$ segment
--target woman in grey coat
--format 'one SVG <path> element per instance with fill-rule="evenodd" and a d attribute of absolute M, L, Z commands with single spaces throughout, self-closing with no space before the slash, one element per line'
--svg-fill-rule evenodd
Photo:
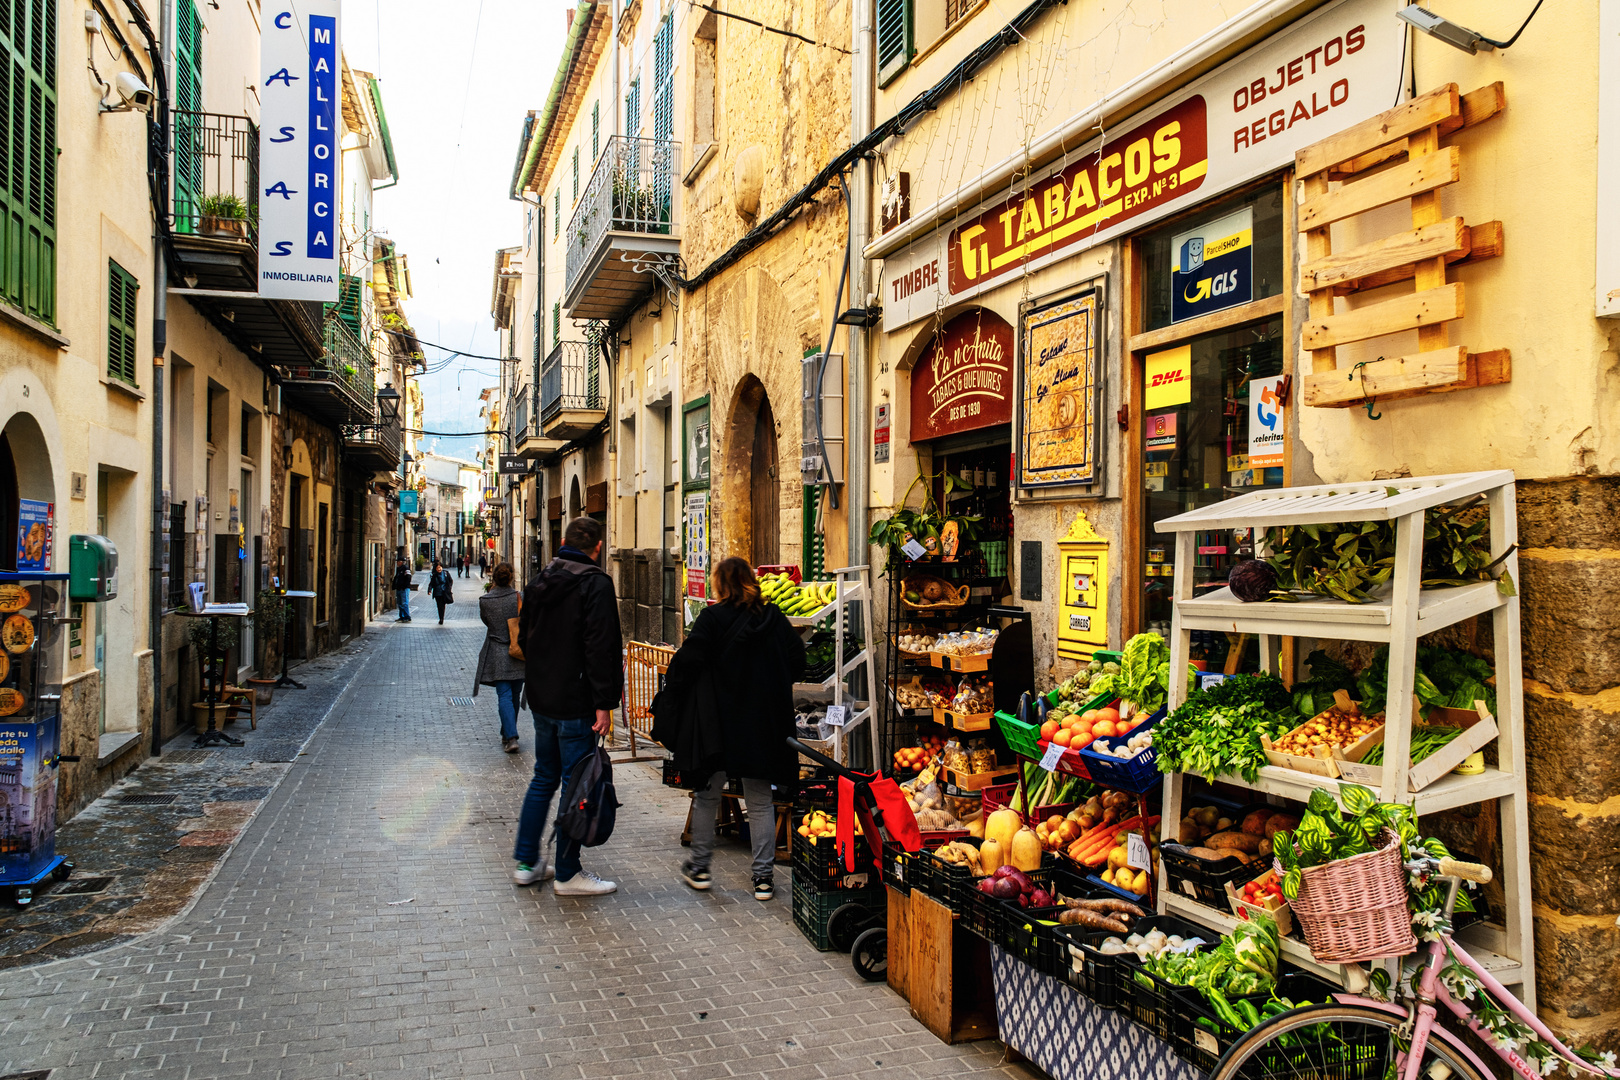
<path fill-rule="evenodd" d="M 494 686 L 498 695 L 503 749 L 508 753 L 518 752 L 517 714 L 521 701 L 526 673 L 524 662 L 509 655 L 508 620 L 519 616 L 521 594 L 513 588 L 514 570 L 510 563 L 502 562 L 493 571 L 491 588 L 480 598 L 480 616 L 487 628 L 486 637 L 480 653 L 473 692 L 476 697 L 480 685 Z"/>

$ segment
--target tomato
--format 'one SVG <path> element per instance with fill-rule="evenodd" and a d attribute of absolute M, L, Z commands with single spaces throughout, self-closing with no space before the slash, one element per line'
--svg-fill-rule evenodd
<path fill-rule="evenodd" d="M 1081 720 L 1087 722 L 1093 722 L 1100 718 L 1099 710 L 1087 710 L 1080 715 Z"/>
<path fill-rule="evenodd" d="M 1067 729 L 1057 731 L 1050 740 L 1058 745 L 1067 747 L 1071 745 L 1073 734 L 1072 730 Z"/>
<path fill-rule="evenodd" d="M 1040 738 L 1050 741 L 1059 729 L 1060 726 L 1058 721 L 1048 720 L 1040 727 Z"/>
<path fill-rule="evenodd" d="M 1120 718 L 1120 714 L 1118 710 L 1112 707 L 1106 707 L 1096 711 L 1096 719 L 1099 721 L 1106 720 L 1110 722 L 1117 722 Z"/>
<path fill-rule="evenodd" d="M 1097 738 L 1109 738 L 1114 737 L 1117 733 L 1114 723 L 1106 719 L 1101 719 L 1096 722 L 1092 728 L 1092 735 Z"/>
<path fill-rule="evenodd" d="M 1074 730 L 1078 733 L 1084 733 L 1090 735 L 1093 731 L 1093 722 L 1082 720 L 1075 723 Z"/>
<path fill-rule="evenodd" d="M 1088 745 L 1092 742 L 1094 737 L 1092 733 L 1088 732 L 1077 733 L 1069 744 L 1072 749 L 1078 750 Z"/>

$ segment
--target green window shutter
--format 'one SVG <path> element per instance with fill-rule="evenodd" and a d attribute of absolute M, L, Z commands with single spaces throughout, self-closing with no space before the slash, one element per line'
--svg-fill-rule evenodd
<path fill-rule="evenodd" d="M 591 157 L 593 162 L 600 156 L 600 101 L 593 103 L 592 114 L 592 152 Z"/>
<path fill-rule="evenodd" d="M 877 0 L 877 56 L 880 86 L 885 85 L 905 69 L 914 52 L 912 0 Z"/>
<path fill-rule="evenodd" d="M 554 218 L 553 239 L 559 238 L 561 234 L 560 215 L 560 187 L 554 190 Z"/>
<path fill-rule="evenodd" d="M 577 202 L 579 198 L 580 190 L 580 148 L 576 145 L 573 151 L 572 160 L 572 183 L 573 187 L 572 196 L 573 200 Z"/>
<path fill-rule="evenodd" d="M 632 80 L 625 101 L 625 130 L 627 135 L 631 137 L 639 137 L 641 130 L 641 109 L 640 82 L 638 77 Z"/>
<path fill-rule="evenodd" d="M 107 369 L 109 377 L 134 385 L 136 381 L 136 321 L 138 281 L 115 261 L 109 259 L 108 290 L 108 348 Z"/>
<path fill-rule="evenodd" d="M 174 146 L 175 217 L 177 231 L 189 233 L 197 231 L 201 199 L 207 193 L 203 191 L 203 126 L 200 115 L 201 111 L 202 26 L 193 0 L 177 0 L 176 17 L 176 36 Z"/>
<path fill-rule="evenodd" d="M 653 98 L 654 138 L 665 142 L 673 138 L 673 13 L 665 16 L 655 36 L 654 45 L 654 77 Z"/>
<path fill-rule="evenodd" d="M 532 330 L 533 334 L 533 358 L 537 363 L 542 355 L 541 316 L 540 309 L 537 307 L 534 313 Z"/>
<path fill-rule="evenodd" d="M 339 298 L 335 306 L 335 314 L 358 337 L 364 340 L 362 328 L 362 300 L 363 280 L 357 276 L 346 274 L 340 274 L 340 287 Z"/>
<path fill-rule="evenodd" d="M 552 338 L 554 345 L 560 338 L 560 302 L 554 302 L 552 314 Z"/>
<path fill-rule="evenodd" d="M 57 6 L 54 0 L 0 0 L 0 298 L 47 323 L 55 324 L 56 283 L 57 111 L 56 65 Z"/>

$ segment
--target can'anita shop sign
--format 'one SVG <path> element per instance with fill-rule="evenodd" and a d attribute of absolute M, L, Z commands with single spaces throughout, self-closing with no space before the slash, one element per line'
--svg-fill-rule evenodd
<path fill-rule="evenodd" d="M 967 431 L 1010 423 L 1012 415 L 1013 360 L 1015 345 L 1013 326 L 990 311 L 974 311 L 959 315 L 945 324 L 922 353 L 912 373 L 910 441 L 917 442 Z"/>
<path fill-rule="evenodd" d="M 1297 150 L 1389 108 L 1402 84 L 1402 23 L 1376 0 L 1342 0 L 1300 21 L 1194 83 L 1063 160 L 1006 199 L 975 210 L 888 257 L 885 267 L 884 329 L 891 331 L 1057 260 L 1288 165 Z"/>

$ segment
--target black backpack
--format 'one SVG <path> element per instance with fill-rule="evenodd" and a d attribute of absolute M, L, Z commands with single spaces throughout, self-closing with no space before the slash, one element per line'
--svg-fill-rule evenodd
<path fill-rule="evenodd" d="M 612 763 L 606 748 L 597 746 L 578 760 L 571 771 L 563 792 L 556 823 L 557 834 L 575 841 L 587 848 L 604 844 L 612 834 L 619 805 L 612 777 Z"/>

